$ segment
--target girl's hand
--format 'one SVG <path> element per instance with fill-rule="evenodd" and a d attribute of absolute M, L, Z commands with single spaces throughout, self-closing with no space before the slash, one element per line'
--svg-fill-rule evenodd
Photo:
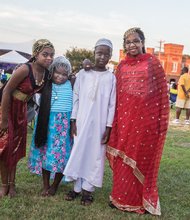
<path fill-rule="evenodd" d="M 111 127 L 106 127 L 106 131 L 105 131 L 102 139 L 101 144 L 107 144 L 109 140 L 111 131 Z"/>
<path fill-rule="evenodd" d="M 0 125 L 0 137 L 1 137 L 7 132 L 8 128 L 8 123 L 4 122 L 3 121 Z"/>
<path fill-rule="evenodd" d="M 74 138 L 74 136 L 77 136 L 77 129 L 76 124 L 76 120 L 73 120 L 72 118 L 71 123 L 71 138 Z"/>

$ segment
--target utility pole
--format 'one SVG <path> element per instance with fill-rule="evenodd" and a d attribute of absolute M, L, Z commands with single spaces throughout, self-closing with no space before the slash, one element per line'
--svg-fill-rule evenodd
<path fill-rule="evenodd" d="M 166 41 L 160 40 L 159 43 L 159 48 L 158 46 L 159 50 L 159 61 L 160 59 L 162 47 L 162 44 Z"/>

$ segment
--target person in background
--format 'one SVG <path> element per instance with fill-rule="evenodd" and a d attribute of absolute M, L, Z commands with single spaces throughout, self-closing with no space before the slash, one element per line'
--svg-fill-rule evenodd
<path fill-rule="evenodd" d="M 123 46 L 126 53 L 126 58 L 120 62 L 117 68 L 116 75 L 117 84 L 116 85 L 117 98 L 116 103 L 116 111 L 112 130 L 109 142 L 107 148 L 107 154 L 113 173 L 113 184 L 110 199 L 110 206 L 124 211 L 135 212 L 143 215 L 146 211 L 154 215 L 161 215 L 157 184 L 158 172 L 168 125 L 169 111 L 169 101 L 167 88 L 167 84 L 164 71 L 158 59 L 154 56 L 145 52 L 145 37 L 143 31 L 139 28 L 134 27 L 126 31 L 124 35 Z"/>
<path fill-rule="evenodd" d="M 93 66 L 91 61 L 89 59 L 85 59 L 82 64 L 84 70 L 87 71 L 91 70 Z"/>
<path fill-rule="evenodd" d="M 182 75 L 189 72 L 189 71 L 188 67 L 183 67 L 181 71 L 181 74 L 179 75 Z"/>
<path fill-rule="evenodd" d="M 186 114 L 185 125 L 190 125 L 190 89 L 190 76 L 189 69 L 186 67 L 185 66 L 182 70 L 182 73 L 179 79 L 178 86 L 178 93 L 176 103 L 176 117 L 173 121 L 173 124 L 179 124 L 180 122 L 180 118 L 179 120 L 181 113 L 182 109 L 184 109 L 186 110 Z"/>
<path fill-rule="evenodd" d="M 37 92 L 42 89 L 47 79 L 48 68 L 53 61 L 54 53 L 54 47 L 52 43 L 48 40 L 44 39 L 40 39 L 34 43 L 32 51 L 32 57 L 28 63 L 24 64 L 16 70 L 8 82 L 3 90 L 0 115 L 1 116 L 0 125 L 0 161 L 1 183 L 0 198 L 8 195 L 12 197 L 16 195 L 15 184 L 16 167 L 19 160 L 25 156 L 26 152 L 27 123 L 27 101 Z"/>
<path fill-rule="evenodd" d="M 0 89 L 4 87 L 5 87 L 5 86 L 7 82 L 8 81 L 7 76 L 6 74 L 2 74 L 1 76 L 0 83 Z"/>
<path fill-rule="evenodd" d="M 170 95 L 169 93 L 170 101 L 170 106 L 172 109 L 174 105 L 175 105 L 177 97 L 177 93 L 178 93 L 177 89 L 177 85 L 178 84 L 174 83 L 172 84 L 172 88 L 170 88 Z"/>
<path fill-rule="evenodd" d="M 92 62 L 88 59 L 84 59 L 82 63 L 82 67 L 81 71 L 90 71 L 93 67 L 93 66 Z M 80 71 L 76 73 L 75 75 L 77 78 L 77 74 L 78 75 Z"/>

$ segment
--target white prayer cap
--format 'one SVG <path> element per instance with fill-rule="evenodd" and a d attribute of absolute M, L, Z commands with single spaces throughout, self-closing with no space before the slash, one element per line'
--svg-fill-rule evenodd
<path fill-rule="evenodd" d="M 95 45 L 95 49 L 97 46 L 106 46 L 110 47 L 111 51 L 113 48 L 112 42 L 108 39 L 104 38 L 102 38 L 98 40 Z"/>

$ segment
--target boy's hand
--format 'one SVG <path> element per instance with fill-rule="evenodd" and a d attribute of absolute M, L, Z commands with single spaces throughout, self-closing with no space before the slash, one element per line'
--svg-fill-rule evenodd
<path fill-rule="evenodd" d="M 103 136 L 101 143 L 102 144 L 107 144 L 109 140 L 111 131 L 111 127 L 106 127 L 106 129 Z"/>
<path fill-rule="evenodd" d="M 77 129 L 76 124 L 76 120 L 71 120 L 71 138 L 74 138 L 74 136 L 77 136 Z"/>

